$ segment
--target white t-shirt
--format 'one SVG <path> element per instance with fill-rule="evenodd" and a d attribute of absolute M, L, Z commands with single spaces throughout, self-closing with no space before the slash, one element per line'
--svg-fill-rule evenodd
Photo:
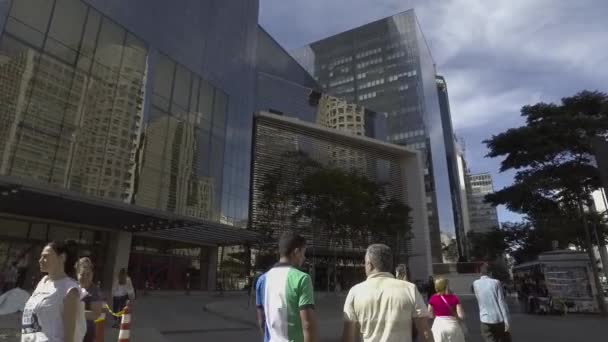
<path fill-rule="evenodd" d="M 349 292 L 344 305 L 344 316 L 346 320 L 359 324 L 361 333 L 365 342 L 411 342 L 412 332 L 412 322 L 413 318 L 428 317 L 428 309 L 422 297 L 414 284 L 396 279 L 389 273 L 376 273 L 368 276 L 367 280 L 354 286 Z"/>
<path fill-rule="evenodd" d="M 38 284 L 32 295 L 27 302 L 23 311 L 22 326 L 22 333 L 21 342 L 64 342 L 64 326 L 63 322 L 64 300 L 70 290 L 74 288 L 81 292 L 78 284 L 74 279 L 67 277 L 54 281 L 45 276 Z M 82 341 L 86 332 L 86 321 L 84 313 L 84 303 L 80 301 L 77 315 L 77 319 L 75 331 L 75 341 Z"/>

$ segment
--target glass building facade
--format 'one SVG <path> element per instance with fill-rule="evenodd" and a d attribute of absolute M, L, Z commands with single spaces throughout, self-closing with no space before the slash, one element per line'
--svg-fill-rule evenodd
<path fill-rule="evenodd" d="M 255 106 L 255 72 L 258 8 L 258 0 L 185 0 L 178 5 L 162 0 L 110 1 L 106 0 L 0 0 L 0 179 L 4 185 L 16 179 L 22 184 L 84 199 L 88 203 L 114 203 L 120 207 L 143 208 L 147 215 L 186 217 L 193 221 L 244 227 L 248 216 L 249 179 L 252 125 Z M 22 221 L 0 217 L 0 264 L 15 244 L 55 238 L 53 225 L 46 224 L 47 234 L 32 236 L 31 227 L 40 224 L 34 217 Z M 86 237 L 84 246 L 95 246 L 99 240 L 108 245 L 108 236 L 87 236 L 89 227 L 66 221 L 64 226 Z M 208 258 L 209 249 L 197 253 L 197 258 Z M 20 227 L 24 230 L 17 235 L 10 233 Z"/>
<path fill-rule="evenodd" d="M 388 114 L 387 121 L 388 140 L 397 144 L 411 146 L 423 152 L 426 166 L 426 187 L 432 250 L 434 262 L 441 262 L 440 229 L 452 233 L 455 229 L 454 212 L 446 157 L 445 128 L 442 123 L 435 77 L 436 73 L 434 62 L 413 10 L 365 25 L 310 44 L 293 52 L 293 56 L 312 74 L 326 92 L 374 110 Z"/>
<path fill-rule="evenodd" d="M 175 21 L 166 26 L 175 31 L 156 37 L 153 31 L 136 29 L 149 26 L 151 18 L 140 18 L 141 23 L 121 22 L 111 15 L 133 16 L 135 11 L 150 11 L 136 1 L 113 8 L 110 1 L 50 0 L 20 0 L 7 3 L 0 43 L 0 119 L 0 175 L 20 177 L 97 197 L 215 221 L 242 222 L 247 216 L 247 178 L 253 102 L 253 68 L 245 62 L 253 60 L 253 48 L 243 41 L 257 32 L 257 4 L 244 5 L 244 1 L 223 4 L 226 12 L 238 7 L 241 16 L 248 20 L 251 27 L 242 27 L 239 46 L 218 42 L 207 32 L 191 51 L 187 46 L 167 50 L 169 36 L 179 36 L 186 29 L 207 31 L 211 22 L 192 26 Z M 240 86 L 220 72 L 213 72 L 215 56 L 232 53 L 243 60 L 217 63 L 229 74 L 239 73 L 239 81 L 250 87 Z M 192 23 L 204 18 L 192 18 L 183 10 L 169 9 L 168 21 L 183 13 Z M 144 5 L 164 10 L 163 1 L 146 1 Z M 219 32 L 228 25 L 222 25 L 212 29 Z M 191 7 L 202 6 L 190 0 Z M 202 44 L 208 51 L 201 51 Z"/>
<path fill-rule="evenodd" d="M 325 127 L 341 130 L 357 135 L 362 135 L 384 141 L 387 141 L 386 120 L 386 113 L 379 113 L 347 100 L 342 97 L 332 96 L 324 92 L 320 84 L 279 44 L 260 26 L 258 32 L 256 94 L 256 111 L 265 111 L 297 118 L 306 122 L 317 123 Z"/>
<path fill-rule="evenodd" d="M 462 187 L 466 186 L 464 181 L 460 180 L 465 176 L 464 171 L 460 170 L 458 165 L 459 151 L 458 143 L 453 129 L 447 84 L 444 76 L 436 75 L 437 89 L 441 114 L 446 152 L 446 161 L 448 170 L 450 189 L 450 194 L 452 199 L 454 220 L 455 224 L 455 235 L 460 256 L 466 257 L 466 232 L 468 225 L 468 220 L 463 216 L 467 214 L 468 209 L 466 203 L 463 203 L 461 192 Z"/>

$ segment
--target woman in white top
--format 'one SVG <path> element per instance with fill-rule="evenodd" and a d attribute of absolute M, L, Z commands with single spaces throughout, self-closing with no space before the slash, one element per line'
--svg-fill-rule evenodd
<path fill-rule="evenodd" d="M 113 285 L 112 291 L 113 301 L 113 308 L 114 312 L 119 312 L 117 311 L 123 310 L 129 300 L 133 300 L 135 296 L 134 289 L 130 278 L 127 273 L 126 269 L 122 268 L 119 272 L 118 276 Z M 113 327 L 118 327 L 119 321 L 115 316 L 115 321 Z"/>
<path fill-rule="evenodd" d="M 23 312 L 21 342 L 82 342 L 86 327 L 83 305 L 80 299 L 80 289 L 78 283 L 67 274 L 72 274 L 75 258 L 74 243 L 51 242 L 42 250 L 39 262 L 41 272 L 48 273 L 38 284 L 32 295 L 27 302 Z"/>

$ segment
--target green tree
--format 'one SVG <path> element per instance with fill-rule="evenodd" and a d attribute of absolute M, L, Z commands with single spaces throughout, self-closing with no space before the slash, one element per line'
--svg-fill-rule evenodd
<path fill-rule="evenodd" d="M 396 252 L 396 260 L 401 256 L 406 259 L 407 255 L 404 249 L 405 243 L 412 237 L 411 230 L 410 208 L 399 201 L 386 196 L 384 189 L 384 185 L 373 182 L 365 176 L 353 171 L 349 172 L 336 168 L 322 168 L 304 177 L 299 188 L 295 194 L 295 207 L 299 209 L 293 215 L 294 221 L 308 220 L 314 236 L 327 239 L 329 248 L 333 251 L 336 259 L 338 247 L 354 247 L 365 245 L 370 242 L 381 242 L 393 247 Z"/>
<path fill-rule="evenodd" d="M 385 243 L 393 249 L 394 253 L 394 264 L 403 263 L 408 264 L 408 252 L 405 247 L 407 242 L 413 238 L 412 227 L 412 222 L 410 214 L 411 208 L 394 198 L 390 198 L 382 202 L 378 211 L 378 215 L 374 221 L 372 229 L 370 229 L 374 242 L 378 242 Z"/>
<path fill-rule="evenodd" d="M 484 261 L 493 262 L 500 258 L 507 251 L 508 245 L 506 241 L 506 235 L 502 230 L 495 228 L 487 232 L 474 232 L 472 231 L 467 234 L 467 241 L 469 245 L 469 253 L 472 259 L 476 261 Z"/>
<path fill-rule="evenodd" d="M 600 92 L 583 91 L 571 97 L 563 98 L 560 104 L 540 103 L 522 108 L 521 113 L 526 120 L 525 126 L 513 128 L 492 137 L 485 142 L 489 149 L 488 157 L 503 157 L 501 164 L 501 171 L 516 170 L 515 183 L 489 196 L 486 199 L 495 205 L 504 204 L 511 210 L 526 214 L 534 221 L 538 222 L 572 215 L 577 218 L 583 233 L 586 248 L 591 259 L 594 259 L 589 223 L 583 208 L 588 202 L 590 193 L 600 187 L 599 173 L 595 163 L 592 141 L 595 137 L 606 136 L 608 132 L 608 96 Z M 604 313 L 605 307 L 603 299 L 598 295 L 598 303 Z M 593 268 L 598 288 L 599 284 L 597 269 Z"/>
<path fill-rule="evenodd" d="M 270 172 L 264 173 L 261 181 L 255 190 L 259 196 L 256 208 L 256 219 L 251 222 L 250 229 L 260 234 L 260 239 L 254 247 L 258 250 L 255 269 L 267 269 L 276 257 L 276 232 L 281 232 L 291 225 L 294 208 L 294 195 L 301 181 L 301 175 L 310 170 L 320 169 L 320 165 L 309 158 L 304 152 L 285 152 L 281 157 L 280 166 Z M 249 248 L 247 252 L 251 256 Z"/>

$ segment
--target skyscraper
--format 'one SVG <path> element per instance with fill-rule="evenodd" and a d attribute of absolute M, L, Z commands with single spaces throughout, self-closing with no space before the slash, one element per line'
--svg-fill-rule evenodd
<path fill-rule="evenodd" d="M 387 113 L 388 140 L 396 144 L 405 145 L 421 150 L 424 156 L 426 189 L 433 262 L 442 262 L 440 231 L 455 232 L 454 208 L 447 158 L 447 150 L 437 89 L 435 64 L 413 10 L 408 11 L 335 35 L 310 44 L 293 52 L 293 56 L 309 71 L 326 92 L 375 111 Z"/>
<path fill-rule="evenodd" d="M 443 76 L 437 75 L 436 79 L 444 138 L 444 142 L 446 150 L 446 161 L 448 170 L 450 190 L 450 194 L 453 205 L 453 213 L 455 225 L 455 235 L 460 256 L 464 256 L 465 252 L 465 224 L 468 225 L 465 221 L 464 214 L 466 211 L 466 197 L 461 198 L 461 187 L 466 184 L 459 179 L 464 175 L 464 169 L 460 170 L 458 166 L 458 159 L 461 155 L 464 159 L 464 151 L 459 150 L 456 137 L 454 134 L 447 85 L 446 81 Z"/>
<path fill-rule="evenodd" d="M 486 195 L 494 192 L 493 184 L 491 175 L 488 173 L 482 173 L 478 174 L 472 174 L 468 175 L 469 190 L 468 195 L 468 206 L 470 217 L 470 231 L 481 233 L 487 232 L 494 228 L 498 228 L 499 224 L 496 207 L 491 204 L 485 202 L 485 197 Z"/>

